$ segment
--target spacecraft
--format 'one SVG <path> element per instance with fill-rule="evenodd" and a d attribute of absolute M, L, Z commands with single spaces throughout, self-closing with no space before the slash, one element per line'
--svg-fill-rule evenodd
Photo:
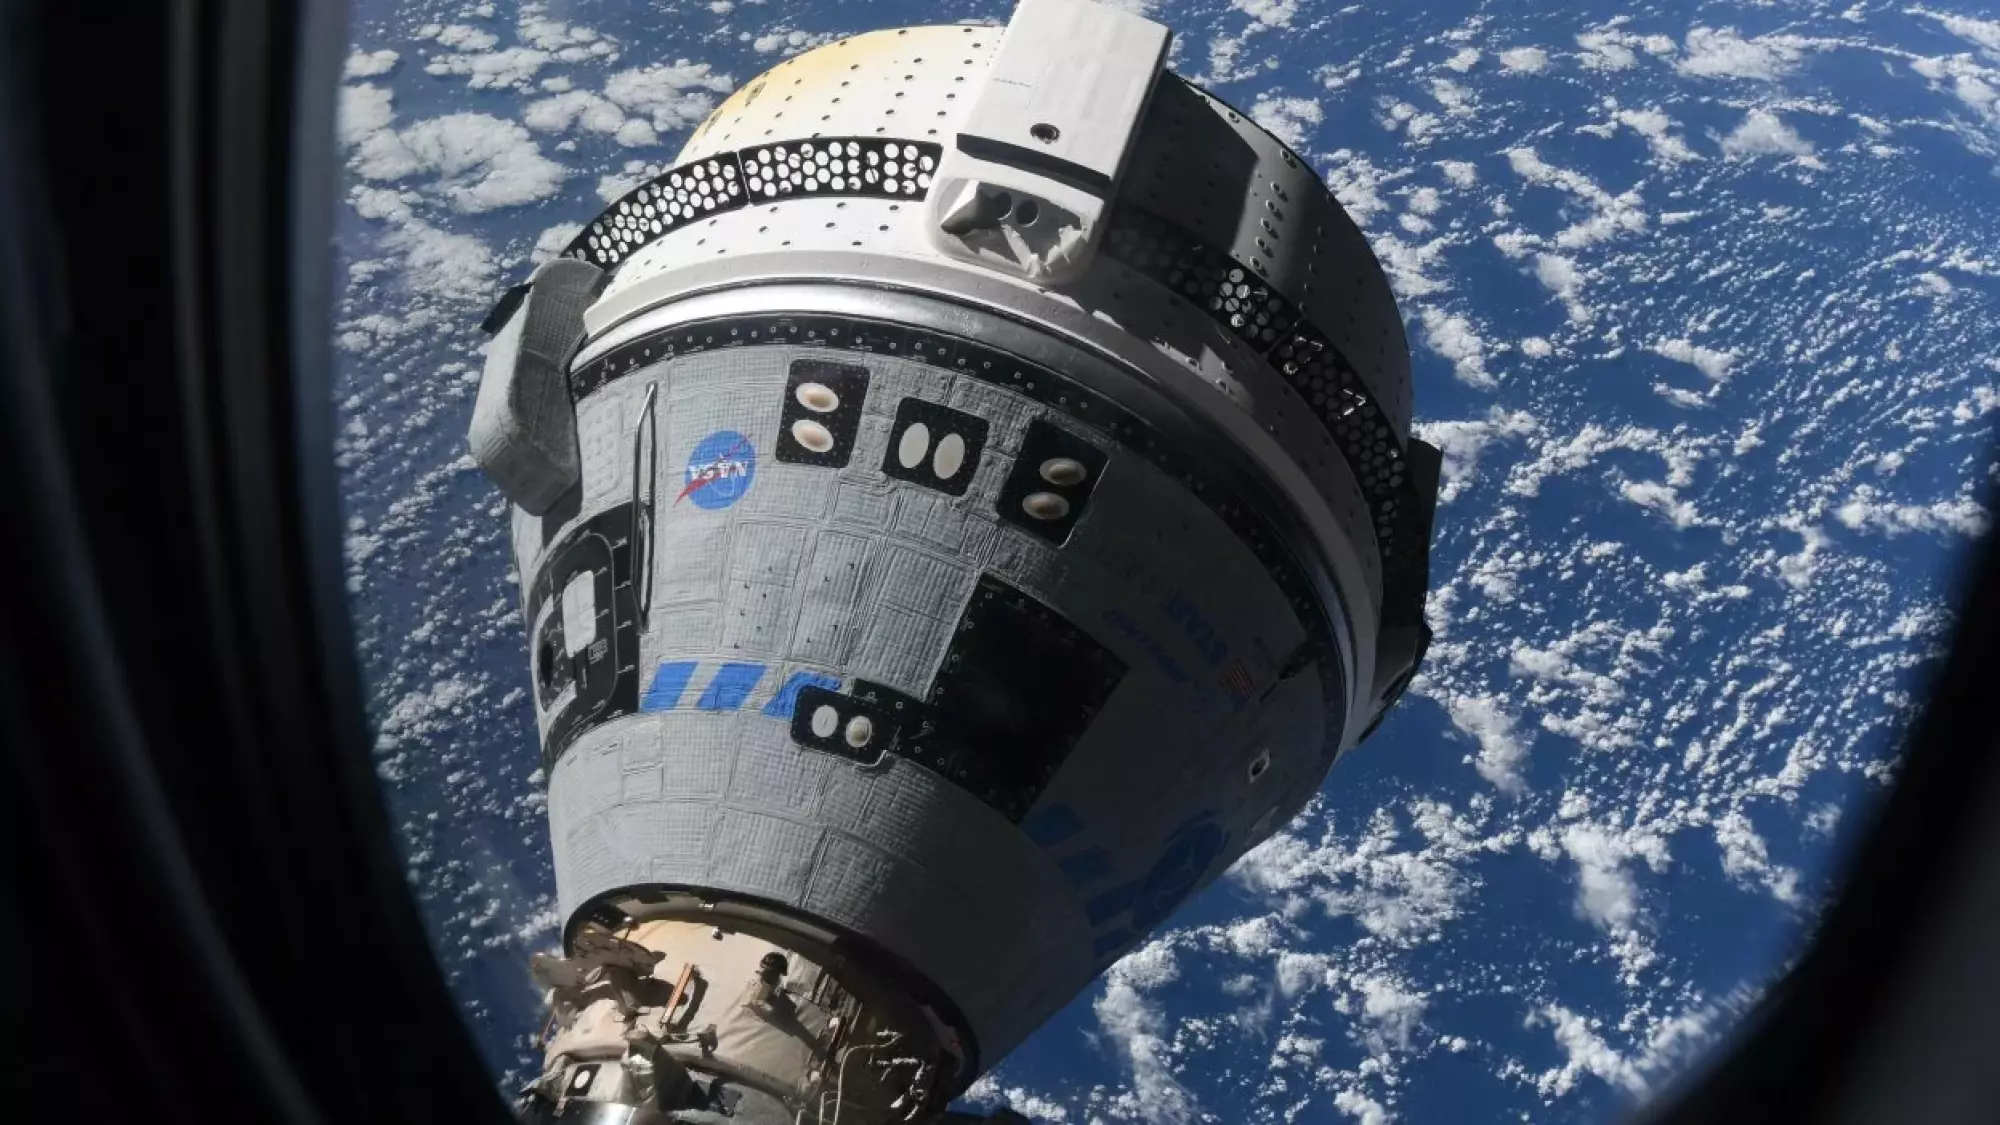
<path fill-rule="evenodd" d="M 521 1096 L 532 1120 L 837 1125 L 958 1120 L 950 1101 L 1238 857 L 1292 818 L 1402 694 L 1430 639 L 1421 617 L 1439 456 L 1411 434 L 1409 351 L 1392 293 L 1365 239 L 1307 162 L 1245 116 L 1166 69 L 1169 31 L 1145 18 L 1082 0 L 1024 0 L 1007 26 L 921 26 L 857 35 L 795 56 L 741 87 L 696 130 L 673 166 L 619 198 L 497 306 L 469 438 L 475 459 L 510 500 L 563 936 L 530 970 L 550 999 L 543 1072 Z"/>

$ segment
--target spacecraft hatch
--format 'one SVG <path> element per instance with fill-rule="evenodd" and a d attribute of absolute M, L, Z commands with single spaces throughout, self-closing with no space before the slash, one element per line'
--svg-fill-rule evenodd
<path fill-rule="evenodd" d="M 944 1105 L 1238 857 L 1292 817 L 1399 698 L 1429 640 L 1422 616 L 1438 454 L 1410 434 L 1410 361 L 1398 309 L 1365 239 L 1307 162 L 1241 114 L 1164 69 L 1166 28 L 1085 0 L 1024 0 L 1009 25 L 911 27 L 855 36 L 796 56 L 740 88 L 695 132 L 672 167 L 622 196 L 498 305 L 469 439 L 476 460 L 508 496 L 542 750 L 564 949 L 532 966 L 551 999 L 546 1071 L 524 1094 L 524 1108 L 550 1120 L 864 1123 L 944 1120 Z"/>

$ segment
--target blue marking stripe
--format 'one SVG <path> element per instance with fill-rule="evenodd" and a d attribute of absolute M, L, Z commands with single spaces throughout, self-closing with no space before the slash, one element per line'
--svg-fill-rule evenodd
<path fill-rule="evenodd" d="M 761 710 L 761 714 L 766 717 L 788 721 L 792 719 L 800 690 L 809 686 L 837 692 L 840 684 L 839 678 L 821 673 L 806 671 L 795 671 L 786 680 L 781 688 Z"/>
<path fill-rule="evenodd" d="M 1034 843 L 1045 848 L 1058 844 L 1081 832 L 1084 826 L 1075 811 L 1065 804 L 1054 803 L 1034 811 L 1021 821 L 1019 827 Z"/>
<path fill-rule="evenodd" d="M 664 711 L 686 708 L 722 712 L 757 708 L 764 717 L 790 722 L 799 692 L 810 685 L 837 692 L 841 681 L 829 673 L 807 670 L 793 670 L 774 691 L 760 687 L 776 678 L 764 675 L 772 666 L 763 663 L 680 660 L 659 663 L 651 684 L 641 698 L 642 711 Z M 697 680 L 707 683 L 697 697 L 690 699 L 687 691 Z"/>
<path fill-rule="evenodd" d="M 690 661 L 663 662 L 659 665 L 651 684 L 641 700 L 641 710 L 646 711 L 670 710 L 676 708 L 696 668 L 696 662 Z"/>
<path fill-rule="evenodd" d="M 728 663 L 722 665 L 716 672 L 708 687 L 694 705 L 697 709 L 711 711 L 734 711 L 739 709 L 763 676 L 768 666 L 763 664 L 743 663 Z"/>

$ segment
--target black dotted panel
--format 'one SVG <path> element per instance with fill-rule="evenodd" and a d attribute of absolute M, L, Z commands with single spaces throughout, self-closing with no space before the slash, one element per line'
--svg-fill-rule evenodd
<path fill-rule="evenodd" d="M 808 195 L 859 195 L 901 199 L 920 198 L 928 188 L 942 148 L 932 143 L 872 138 L 812 139 L 743 149 L 739 154 L 752 202 Z"/>
<path fill-rule="evenodd" d="M 1348 461 L 1371 512 L 1386 574 L 1393 569 L 1398 553 L 1408 547 L 1398 541 L 1398 512 L 1406 506 L 1414 508 L 1413 496 L 1405 486 L 1409 478 L 1402 451 L 1384 414 L 1366 391 L 1358 374 L 1316 328 L 1307 324 L 1270 353 L 1268 359 L 1305 400 L 1332 435 Z"/>
<path fill-rule="evenodd" d="M 745 201 L 742 175 L 736 154 L 725 154 L 667 171 L 613 203 L 573 241 L 565 253 L 609 269 L 661 236 L 701 218 L 741 207 Z"/>
<path fill-rule="evenodd" d="M 898 739 L 900 717 L 893 705 L 878 702 L 871 698 L 845 695 L 818 686 L 807 686 L 800 690 L 796 700 L 790 731 L 793 741 L 800 746 L 867 764 L 876 764 Z"/>
<path fill-rule="evenodd" d="M 1056 372 L 978 342 L 905 325 L 823 314 L 763 314 L 723 318 L 662 329 L 619 345 L 569 373 L 573 397 L 579 401 L 625 375 L 680 357 L 728 348 L 781 345 L 836 349 L 859 355 L 892 355 L 954 371 L 1022 394 L 1105 435 L 1181 483 L 1223 521 L 1256 556 L 1279 587 L 1308 637 L 1295 656 L 1300 664 L 1316 659 L 1327 708 L 1322 760 L 1330 760 L 1341 745 L 1345 724 L 1346 674 L 1329 614 L 1303 562 L 1291 552 L 1258 507 L 1239 498 L 1191 443 L 1172 441 L 1140 417 Z"/>
<path fill-rule="evenodd" d="M 1255 270 L 1197 242 L 1193 236 L 1142 208 L 1124 202 L 1117 209 L 1105 236 L 1105 253 L 1206 310 L 1211 317 L 1261 352 L 1310 406 L 1344 456 L 1368 505 L 1379 548 L 1386 616 L 1406 616 L 1412 604 L 1420 611 L 1427 584 L 1428 536 L 1403 449 L 1386 416 L 1346 357 L 1287 300 L 1251 277 Z"/>
<path fill-rule="evenodd" d="M 774 443 L 774 457 L 781 462 L 833 468 L 845 467 L 849 463 L 860 424 L 870 378 L 868 369 L 858 365 L 830 363 L 813 359 L 795 359 L 789 366 L 778 433 Z M 826 447 L 813 450 L 800 442 L 801 426 L 817 428 Z M 804 398 L 801 388 L 816 389 L 833 397 L 832 404 Z"/>
<path fill-rule="evenodd" d="M 987 440 L 989 425 L 983 418 L 914 397 L 905 397 L 899 402 L 880 468 L 885 475 L 954 496 L 964 495 L 976 473 Z M 938 459 L 946 438 L 956 437 L 961 455 L 956 465 Z M 910 465 L 902 463 L 905 453 L 912 457 Z M 942 474 L 940 467 L 953 469 L 948 476 Z M 923 433 L 911 433 L 920 424 Z"/>
<path fill-rule="evenodd" d="M 1065 544 L 1075 525 L 1081 520 L 1109 458 L 1101 449 L 1077 436 L 1039 419 L 1031 421 L 1021 440 L 1020 451 L 997 499 L 997 513 L 1003 520 L 1058 546 Z M 1073 461 L 1081 470 L 1081 476 L 1071 481 L 1049 480 L 1044 467 L 1056 458 Z M 1060 500 L 1060 511 L 1034 515 L 1028 508 L 1029 498 L 1037 495 Z"/>
<path fill-rule="evenodd" d="M 1017 824 L 1045 789 L 1127 671 L 1125 663 L 1062 614 L 991 574 L 984 574 L 968 601 L 931 690 L 918 731 L 894 751 L 953 781 Z"/>
<path fill-rule="evenodd" d="M 614 202 L 572 241 L 563 253 L 610 270 L 658 238 L 695 221 L 761 201 L 808 196 L 856 196 L 901 199 L 920 199 L 927 191 L 942 149 L 936 143 L 878 138 L 819 138 L 757 146 L 694 161 L 661 174 Z"/>
<path fill-rule="evenodd" d="M 1208 314 L 1258 351 L 1268 350 L 1299 322 L 1297 307 L 1265 283 L 1256 270 L 1196 241 L 1190 234 L 1147 211 L 1127 203 L 1115 208 L 1102 245 L 1109 256 L 1164 286 Z"/>

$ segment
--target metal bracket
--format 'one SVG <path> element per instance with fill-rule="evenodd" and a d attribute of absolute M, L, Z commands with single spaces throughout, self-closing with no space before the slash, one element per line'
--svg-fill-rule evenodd
<path fill-rule="evenodd" d="M 468 435 L 472 457 L 513 503 L 534 516 L 549 510 L 581 477 L 574 410 L 566 370 L 584 336 L 583 311 L 592 302 L 601 271 L 588 263 L 559 257 L 544 264 L 536 271 L 516 309 L 505 315 L 506 299 L 494 315 L 503 318 L 490 344 Z"/>
<path fill-rule="evenodd" d="M 1085 0 L 1022 0 L 1002 39 L 994 64 L 952 146 L 941 158 L 929 204 L 931 240 L 942 253 L 1048 285 L 1079 278 L 1095 252 L 1104 222 L 1164 60 L 1170 34 L 1163 26 L 1115 8 Z"/>
<path fill-rule="evenodd" d="M 657 483 L 657 420 L 655 411 L 658 383 L 649 385 L 634 432 L 632 501 L 633 513 L 632 567 L 637 617 L 641 633 L 648 630 L 653 581 L 654 500 Z"/>

